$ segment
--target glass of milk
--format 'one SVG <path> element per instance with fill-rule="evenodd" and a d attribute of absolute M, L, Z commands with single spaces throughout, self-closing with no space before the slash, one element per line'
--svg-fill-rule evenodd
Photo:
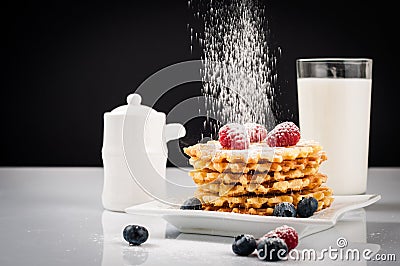
<path fill-rule="evenodd" d="M 298 98 L 300 127 L 302 138 L 316 140 L 323 146 L 329 159 L 321 165 L 320 172 L 327 174 L 328 178 L 327 185 L 331 187 L 337 195 L 361 194 L 366 192 L 368 163 L 368 155 L 372 74 L 372 59 L 356 58 L 316 58 L 312 59 L 298 59 L 296 63 L 297 73 Z"/>

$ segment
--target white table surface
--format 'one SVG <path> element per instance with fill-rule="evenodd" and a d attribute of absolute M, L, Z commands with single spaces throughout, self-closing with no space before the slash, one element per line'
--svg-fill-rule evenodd
<path fill-rule="evenodd" d="M 214 265 L 218 264 L 229 265 L 266 265 L 256 257 L 238 257 L 231 252 L 232 238 L 206 235 L 183 234 L 159 217 L 152 217 L 113 212 L 102 209 L 101 196 L 103 181 L 103 168 L 0 168 L 0 266 L 13 265 L 103 265 Z M 334 244 L 338 237 L 343 237 L 360 249 L 367 247 L 373 249 L 379 254 L 395 254 L 397 262 L 381 262 L 382 264 L 397 265 L 400 259 L 400 168 L 369 168 L 368 194 L 382 194 L 382 199 L 373 205 L 349 213 L 331 229 L 300 239 L 299 249 L 312 248 L 320 250 Z M 122 238 L 122 231 L 126 224 L 142 224 L 148 228 L 150 236 L 146 243 L 138 247 L 129 246 Z M 343 265 L 343 261 L 324 260 L 321 264 Z M 286 261 L 281 263 L 285 265 L 311 263 L 306 261 Z M 175 169 L 169 168 L 166 175 L 174 175 L 179 174 Z M 379 263 L 362 261 L 358 264 L 367 265 Z"/>

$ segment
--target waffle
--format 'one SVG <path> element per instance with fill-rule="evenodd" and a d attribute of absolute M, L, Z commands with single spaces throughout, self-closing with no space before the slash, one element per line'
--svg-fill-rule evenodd
<path fill-rule="evenodd" d="M 213 182 L 219 182 L 225 184 L 240 183 L 244 185 L 250 183 L 254 183 L 258 184 L 266 182 L 279 181 L 292 179 L 299 178 L 309 175 L 315 175 L 318 171 L 318 167 L 312 168 L 313 167 L 308 167 L 302 170 L 296 169 L 283 172 L 278 171 L 266 173 L 250 173 L 246 174 L 226 173 L 213 172 L 197 171 L 193 171 L 189 172 L 189 174 L 197 185 L 201 185 L 206 184 Z"/>
<path fill-rule="evenodd" d="M 314 197 L 318 202 L 318 211 L 328 207 L 333 203 L 332 189 L 324 185 L 328 177 L 318 172 L 320 164 L 328 159 L 318 142 L 301 140 L 297 145 L 288 147 L 269 147 L 265 142 L 259 143 L 252 143 L 247 150 L 231 150 L 222 148 L 218 141 L 209 141 L 184 148 L 184 152 L 190 156 L 189 162 L 195 170 L 188 172 L 198 187 L 194 195 L 201 200 L 203 210 L 210 211 L 230 212 L 257 215 L 272 215 L 275 205 L 281 202 L 290 202 L 297 208 L 298 202 L 304 197 Z"/>
<path fill-rule="evenodd" d="M 203 210 L 208 211 L 228 212 L 244 214 L 258 215 L 263 216 L 269 216 L 273 215 L 274 208 L 266 207 L 268 208 L 258 208 L 260 209 L 251 208 L 247 209 L 243 208 L 240 208 L 218 207 L 210 205 L 203 205 Z"/>
<path fill-rule="evenodd" d="M 206 193 L 210 193 L 217 194 L 220 196 L 238 196 L 250 194 L 250 193 L 258 195 L 265 195 L 273 193 L 276 194 L 283 194 L 289 192 L 305 190 L 310 190 L 319 187 L 323 183 L 325 183 L 327 178 L 326 175 L 320 174 L 318 174 L 307 176 L 303 178 L 299 178 L 295 179 L 272 182 L 256 183 L 237 184 L 211 183 L 199 186 L 198 191 L 199 194 Z"/>
<path fill-rule="evenodd" d="M 286 147 L 270 147 L 265 143 L 254 143 L 250 145 L 249 149 L 243 150 L 230 150 L 222 148 L 218 141 L 209 141 L 206 143 L 201 143 L 185 148 L 184 147 L 184 152 L 194 160 L 200 160 L 204 162 L 221 163 L 234 163 L 257 164 L 261 164 L 269 162 L 281 163 L 286 160 L 294 160 L 300 158 L 318 158 L 322 156 L 318 153 L 323 149 L 317 142 L 301 140 L 296 146 Z"/>
<path fill-rule="evenodd" d="M 215 194 L 199 193 L 196 195 L 203 203 L 203 210 L 219 210 L 224 211 L 225 209 L 229 209 L 234 212 L 234 209 L 246 211 L 251 209 L 258 210 L 264 210 L 263 213 L 270 213 L 270 211 L 264 211 L 270 208 L 273 209 L 275 205 L 281 202 L 287 202 L 292 203 L 296 208 L 299 201 L 304 197 L 314 197 L 318 202 L 318 210 L 329 207 L 333 201 L 333 192 L 330 188 L 323 186 L 311 190 L 307 190 L 280 195 L 272 195 L 259 197 L 257 196 L 239 196 L 237 197 L 219 196 Z"/>
<path fill-rule="evenodd" d="M 232 208 L 226 207 L 219 207 L 205 204 L 204 206 L 203 204 L 203 210 L 208 211 L 228 212 L 244 214 L 257 215 L 265 216 L 269 216 L 273 215 L 274 208 L 270 207 L 262 208 L 247 208 L 249 209 L 244 208 L 240 208 L 236 207 Z M 328 196 L 323 199 L 324 200 L 318 201 L 318 207 L 317 211 L 327 208 L 331 205 L 333 201 L 333 197 L 332 196 Z"/>
<path fill-rule="evenodd" d="M 211 171 L 223 173 L 223 172 L 240 173 L 246 173 L 254 171 L 258 172 L 281 171 L 288 171 L 294 169 L 299 169 L 301 170 L 307 167 L 315 167 L 320 165 L 323 161 L 327 160 L 326 152 L 322 152 L 317 153 L 315 157 L 300 158 L 293 160 L 285 160 L 279 163 L 275 162 L 255 163 L 240 163 L 218 162 L 214 162 L 201 159 L 197 158 L 190 158 L 189 162 L 195 170 Z"/>

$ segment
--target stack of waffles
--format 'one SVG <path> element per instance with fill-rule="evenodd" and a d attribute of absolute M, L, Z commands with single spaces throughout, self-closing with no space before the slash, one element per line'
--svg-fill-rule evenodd
<path fill-rule="evenodd" d="M 318 210 L 329 207 L 333 201 L 332 190 L 325 185 L 327 176 L 319 172 L 319 165 L 328 158 L 317 142 L 300 140 L 295 146 L 285 147 L 270 147 L 265 143 L 252 143 L 248 149 L 242 150 L 235 150 L 223 149 L 218 141 L 210 141 L 206 143 L 201 143 L 185 148 L 184 152 L 191 157 L 189 161 L 195 170 L 188 172 L 197 186 L 195 196 L 202 201 L 203 210 L 231 212 L 260 215 L 272 215 L 275 205 L 281 202 L 291 202 L 296 208 L 298 202 L 304 197 L 314 197 L 318 202 Z"/>

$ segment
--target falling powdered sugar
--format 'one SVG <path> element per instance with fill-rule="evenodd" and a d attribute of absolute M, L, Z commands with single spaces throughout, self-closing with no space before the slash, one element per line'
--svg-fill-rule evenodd
<path fill-rule="evenodd" d="M 194 35 L 199 42 L 202 53 L 203 68 L 201 73 L 203 84 L 203 93 L 207 100 L 207 119 L 211 117 L 220 122 L 220 125 L 232 122 L 243 124 L 251 122 L 262 124 L 271 129 L 276 124 L 272 113 L 271 106 L 277 76 L 276 71 L 276 57 L 268 45 L 268 33 L 263 8 L 252 0 L 210 1 L 200 1 L 196 2 L 193 0 L 188 3 L 197 18 L 203 22 L 203 33 L 196 34 L 191 27 L 192 40 Z"/>

